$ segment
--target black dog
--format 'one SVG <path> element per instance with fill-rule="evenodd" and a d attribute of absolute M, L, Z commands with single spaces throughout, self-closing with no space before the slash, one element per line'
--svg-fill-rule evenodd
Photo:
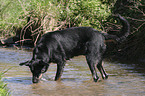
<path fill-rule="evenodd" d="M 33 51 L 33 56 L 31 61 L 23 62 L 25 63 L 20 63 L 20 65 L 24 65 L 29 66 L 33 76 L 33 80 L 32 78 L 33 83 L 38 83 L 38 82 L 42 75 L 42 73 L 46 72 L 49 66 L 49 64 L 50 62 L 57 63 L 57 72 L 55 78 L 55 80 L 59 80 L 62 74 L 66 61 L 75 56 L 81 55 L 85 55 L 86 57 L 87 62 L 91 71 L 94 81 L 97 82 L 98 78 L 97 73 L 95 68 L 97 67 L 101 74 L 103 79 L 107 79 L 109 77 L 108 76 L 103 68 L 102 63 L 103 55 L 106 49 L 106 46 L 104 42 L 107 39 L 112 39 L 118 41 L 118 42 L 123 40 L 128 36 L 130 31 L 130 27 L 128 21 L 119 15 L 118 16 L 123 25 L 123 27 L 120 36 L 110 35 L 106 33 L 102 33 L 90 27 L 78 27 L 70 28 L 63 30 L 51 32 L 48 33 L 43 35 L 37 44 Z"/>

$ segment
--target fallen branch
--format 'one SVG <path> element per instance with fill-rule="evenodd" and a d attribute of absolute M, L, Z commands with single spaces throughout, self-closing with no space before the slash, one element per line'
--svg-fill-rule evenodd
<path fill-rule="evenodd" d="M 32 39 L 24 39 L 22 40 L 16 41 L 15 44 L 18 43 L 30 40 L 32 41 Z"/>

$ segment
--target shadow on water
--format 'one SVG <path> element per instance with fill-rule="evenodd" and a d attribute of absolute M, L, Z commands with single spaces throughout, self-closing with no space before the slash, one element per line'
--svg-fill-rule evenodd
<path fill-rule="evenodd" d="M 99 76 L 101 80 L 97 83 L 93 82 L 91 74 L 87 64 L 84 57 L 82 56 L 76 57 L 69 61 L 67 63 L 64 70 L 61 81 L 54 81 L 55 74 L 56 70 L 56 65 L 54 64 L 50 65 L 49 69 L 48 70 L 43 76 L 40 83 L 36 84 L 33 84 L 31 80 L 31 73 L 28 67 L 24 66 L 19 66 L 19 63 L 31 59 L 32 52 L 21 50 L 8 49 L 4 48 L 0 48 L 0 70 L 4 71 L 5 70 L 9 68 L 12 68 L 5 74 L 5 78 L 3 78 L 3 82 L 4 80 L 8 85 L 9 90 L 10 88 L 11 94 L 13 96 L 145 96 L 145 70 L 144 64 L 138 63 L 130 63 L 126 64 L 126 61 L 121 63 L 117 61 L 110 62 L 110 61 L 105 60 L 104 63 L 104 67 L 109 75 L 109 78 L 106 80 L 102 80 L 99 72 L 97 71 Z"/>
<path fill-rule="evenodd" d="M 119 65 L 124 66 L 124 69 L 128 70 L 128 72 L 141 73 L 139 74 L 145 76 L 145 62 L 133 61 L 121 60 L 117 60 L 113 62 L 114 61 L 110 61 L 110 62 L 115 63 Z M 108 62 L 109 62 L 109 61 L 108 60 Z"/>
<path fill-rule="evenodd" d="M 6 82 L 11 83 L 16 83 L 19 84 L 17 83 L 22 84 L 28 85 L 32 84 L 31 79 L 31 77 L 9 77 L 2 79 Z"/>

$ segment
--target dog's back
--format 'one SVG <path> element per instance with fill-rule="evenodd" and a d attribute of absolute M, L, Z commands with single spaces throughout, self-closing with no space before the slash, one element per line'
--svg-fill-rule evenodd
<path fill-rule="evenodd" d="M 51 52 L 51 57 L 54 54 L 58 54 L 62 53 L 64 55 L 65 59 L 67 59 L 71 58 L 75 56 L 82 55 L 86 55 L 86 54 L 93 49 L 89 50 L 90 46 L 91 47 L 94 49 L 100 48 L 105 47 L 104 44 L 104 38 L 101 33 L 90 27 L 72 27 L 67 29 L 58 31 L 50 32 L 42 36 L 42 37 L 38 43 L 37 46 L 38 46 L 43 43 L 43 47 L 44 45 L 48 48 L 48 50 L 52 49 L 52 50 L 48 52 Z M 99 50 L 101 49 L 97 49 Z M 94 47 L 96 48 L 93 48 Z"/>

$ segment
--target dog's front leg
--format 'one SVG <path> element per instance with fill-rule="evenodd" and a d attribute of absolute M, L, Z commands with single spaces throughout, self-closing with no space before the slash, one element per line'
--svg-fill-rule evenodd
<path fill-rule="evenodd" d="M 65 66 L 64 62 L 62 63 L 57 63 L 57 70 L 55 78 L 55 82 L 56 81 L 61 79 L 62 72 L 63 74 L 64 64 Z"/>

